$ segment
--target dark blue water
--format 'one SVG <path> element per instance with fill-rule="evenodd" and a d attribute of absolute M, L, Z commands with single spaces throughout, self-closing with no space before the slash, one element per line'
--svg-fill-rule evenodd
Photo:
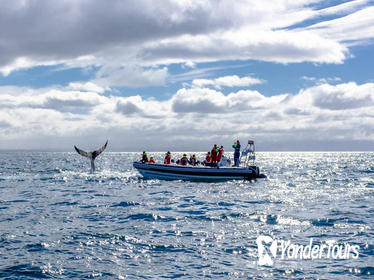
<path fill-rule="evenodd" d="M 75 153 L 1 152 L 0 160 L 0 279 L 35 279 L 39 278 L 66 279 L 148 279 L 175 278 L 188 279 L 209 278 L 213 279 L 282 278 L 362 279 L 371 278 L 374 273 L 374 153 L 259 153 L 257 161 L 269 178 L 251 182 L 239 181 L 212 183 L 203 183 L 176 181 L 143 180 L 130 165 L 137 155 L 129 153 L 105 153 L 97 159 L 97 174 L 89 175 L 89 161 Z M 296 243 L 305 244 L 312 238 L 318 243 L 328 240 L 359 245 L 359 255 L 357 259 L 286 260 L 276 259 L 273 266 L 259 266 L 256 238 L 263 234 L 279 239 L 291 240 Z M 157 154 L 156 161 L 163 155 Z"/>

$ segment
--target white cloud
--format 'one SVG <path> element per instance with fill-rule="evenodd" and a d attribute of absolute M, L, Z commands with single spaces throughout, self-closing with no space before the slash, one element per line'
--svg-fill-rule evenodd
<path fill-rule="evenodd" d="M 192 81 L 192 85 L 200 87 L 207 86 L 211 85 L 218 89 L 222 87 L 247 87 L 255 84 L 259 84 L 263 83 L 263 80 L 257 78 L 249 77 L 238 77 L 237 75 L 233 75 L 231 76 L 227 76 L 221 77 L 214 79 L 196 79 Z"/>
<path fill-rule="evenodd" d="M 31 68 L 37 66 L 46 66 L 65 65 L 59 69 L 62 69 L 60 70 L 69 68 L 80 67 L 82 68 L 88 65 L 96 65 L 95 57 L 91 56 L 81 56 L 70 59 L 48 60 L 41 60 L 33 58 L 25 57 L 18 57 L 9 63 L 2 66 L 0 59 L 0 73 L 5 77 L 15 70 Z M 0 57 L 1 60 L 1 54 Z"/>
<path fill-rule="evenodd" d="M 105 89 L 92 82 L 81 83 L 79 82 L 70 82 L 68 86 L 69 89 L 80 91 L 87 91 L 101 93 L 105 92 L 105 90 L 110 90 L 108 89 L 109 88 Z"/>
<path fill-rule="evenodd" d="M 344 2 L 344 3 L 334 6 L 322 9 L 316 11 L 316 15 L 318 16 L 333 15 L 338 15 L 344 13 L 350 13 L 362 8 L 366 6 L 365 5 L 369 4 L 371 0 L 354 0 L 352 1 Z"/>
<path fill-rule="evenodd" d="M 314 81 L 318 78 L 314 77 L 307 76 L 304 76 L 300 77 L 300 79 L 308 81 Z"/>
<path fill-rule="evenodd" d="M 186 66 L 184 67 L 195 68 L 196 67 L 196 63 L 195 63 L 191 61 L 186 61 L 184 65 Z"/>
<path fill-rule="evenodd" d="M 261 147 L 271 149 L 282 146 L 292 149 L 296 147 L 306 148 L 311 145 L 318 149 L 317 142 L 323 149 L 336 148 L 335 143 L 362 143 L 374 143 L 374 131 L 372 127 L 374 119 L 374 83 L 359 84 L 351 83 L 342 83 L 335 85 L 323 84 L 304 89 L 294 95 L 289 94 L 267 97 L 257 91 L 249 90 L 242 90 L 225 95 L 218 90 L 200 87 L 180 88 L 169 100 L 159 101 L 152 99 L 144 99 L 139 96 L 122 97 L 118 96 L 107 96 L 97 92 L 74 91 L 69 88 L 55 90 L 47 89 L 43 90 L 21 89 L 9 87 L 0 87 L 0 133 L 8 137 L 0 139 L 1 148 L 29 148 L 36 145 L 54 148 L 62 147 L 69 148 L 77 142 L 92 141 L 98 134 L 105 138 L 109 138 L 118 149 L 163 149 L 169 147 L 195 149 L 204 148 L 213 141 L 229 144 L 233 138 L 254 137 Z"/>
<path fill-rule="evenodd" d="M 323 84 L 332 82 L 334 83 L 342 81 L 340 77 L 335 77 L 319 78 L 307 76 L 303 76 L 299 78 L 306 81 L 308 81 L 313 82 L 317 84 Z"/>
<path fill-rule="evenodd" d="M 37 66 L 47 66 L 59 64 L 65 62 L 63 61 L 46 61 L 48 60 L 42 61 L 32 60 L 26 57 L 18 57 L 14 59 L 14 60 L 7 64 L 3 65 L 0 64 L 0 72 L 5 77 L 9 75 L 12 71 L 25 68 L 29 68 Z"/>
<path fill-rule="evenodd" d="M 315 32 L 286 30 L 260 30 L 252 26 L 246 26 L 239 29 L 211 33 L 207 35 L 184 35 L 163 40 L 146 45 L 142 51 L 141 56 L 154 63 L 173 63 L 184 62 L 186 59 L 200 62 L 226 60 L 247 60 L 251 59 L 284 63 L 310 61 L 320 63 L 342 63 L 348 53 L 348 49 L 343 45 L 336 41 L 321 36 Z"/>
<path fill-rule="evenodd" d="M 374 35 L 374 7 L 366 7 L 346 16 L 331 20 L 318 23 L 311 26 L 305 29 L 316 33 L 326 38 L 330 38 L 331 39 L 338 42 L 347 42 L 344 44 L 348 46 L 358 44 L 362 41 L 373 39 Z"/>
<path fill-rule="evenodd" d="M 299 93 L 300 96 L 305 97 L 312 100 L 312 104 L 317 107 L 322 109 L 337 110 L 346 110 L 358 108 L 369 107 L 374 106 L 374 84 L 366 84 L 358 86 L 354 83 L 347 83 L 345 84 L 341 84 L 334 86 L 328 84 L 324 84 L 319 86 L 310 88 Z"/>
<path fill-rule="evenodd" d="M 147 0 L 131 1 L 118 1 L 110 5 L 101 1 L 35 1 L 2 1 L 0 13 L 0 72 L 6 75 L 15 70 L 40 65 L 49 65 L 62 64 L 66 67 L 83 67 L 95 65 L 104 69 L 98 75 L 100 86 L 138 86 L 142 84 L 157 85 L 164 84 L 168 69 L 156 67 L 173 62 L 182 62 L 188 67 L 193 67 L 197 62 L 227 60 L 241 60 L 252 59 L 284 63 L 309 61 L 319 63 L 342 63 L 349 53 L 347 46 L 373 38 L 373 7 L 369 6 L 370 2 L 357 0 L 320 10 L 312 8 L 322 0 L 298 1 L 270 0 L 264 3 L 255 0 L 233 1 L 226 0 L 217 2 L 208 0 L 181 1 L 167 0 L 161 4 Z M 289 26 L 305 23 L 310 18 L 320 22 L 311 26 L 294 29 Z M 324 16 L 338 13 L 343 16 L 333 20 L 325 20 Z"/>
<path fill-rule="evenodd" d="M 97 74 L 97 77 L 94 81 L 94 83 L 105 86 L 122 87 L 139 87 L 158 86 L 163 85 L 168 74 L 168 70 L 166 67 L 160 68 L 145 68 L 137 67 L 132 65 L 130 66 L 108 67 L 104 67 L 99 70 Z"/>
<path fill-rule="evenodd" d="M 203 113 L 224 113 L 225 110 L 226 100 L 225 96 L 220 92 L 213 90 L 205 88 L 206 89 L 197 89 L 199 88 L 188 90 L 183 88 L 178 91 L 172 98 L 172 111 L 179 113 L 188 113 L 192 112 Z"/>
<path fill-rule="evenodd" d="M 18 108 L 34 108 L 43 109 L 66 110 L 82 110 L 86 108 L 92 108 L 102 103 L 106 98 L 95 92 L 89 92 L 75 91 L 60 89 L 59 90 L 53 89 L 36 90 L 32 89 L 28 89 L 23 92 L 17 89 L 13 91 L 14 87 L 5 87 L 0 89 L 0 97 L 1 107 L 6 108 L 12 108 L 16 110 Z"/>
<path fill-rule="evenodd" d="M 157 119 L 166 117 L 172 113 L 170 110 L 169 102 L 165 102 L 157 101 L 152 98 L 145 100 L 140 96 L 131 96 L 129 97 L 111 97 L 111 102 L 115 102 L 115 112 L 120 113 L 125 116 L 130 117 L 132 116 L 137 118 L 139 117 L 149 118 L 153 118 Z"/>

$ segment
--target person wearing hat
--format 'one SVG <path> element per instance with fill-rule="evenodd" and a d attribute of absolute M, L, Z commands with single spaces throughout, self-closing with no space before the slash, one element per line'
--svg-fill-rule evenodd
<path fill-rule="evenodd" d="M 223 147 L 222 145 L 219 149 L 217 157 L 217 163 L 219 163 L 221 161 L 222 155 L 224 151 Z"/>
<path fill-rule="evenodd" d="M 165 164 L 170 164 L 171 160 L 171 155 L 170 151 L 168 151 L 165 156 L 164 163 Z"/>
<path fill-rule="evenodd" d="M 155 163 L 155 162 L 153 157 L 150 157 L 149 163 Z"/>
<path fill-rule="evenodd" d="M 211 151 L 212 163 L 215 164 L 217 163 L 217 157 L 219 149 L 217 146 L 217 144 L 214 144 L 214 145 Z"/>
<path fill-rule="evenodd" d="M 183 156 L 180 161 L 180 165 L 187 165 L 188 161 L 187 156 L 186 154 L 183 154 Z"/>
<path fill-rule="evenodd" d="M 209 166 L 211 166 L 212 160 L 211 154 L 208 150 L 204 163 L 204 165 Z"/>
<path fill-rule="evenodd" d="M 241 141 L 237 140 L 232 147 L 234 148 L 234 166 L 239 167 L 239 162 L 240 152 L 241 144 L 240 146 L 240 142 Z"/>
<path fill-rule="evenodd" d="M 144 163 L 148 162 L 147 154 L 144 150 L 143 152 L 141 162 Z"/>
<path fill-rule="evenodd" d="M 197 162 L 196 156 L 195 155 L 191 155 L 193 156 L 190 156 L 189 164 L 195 166 L 196 166 Z"/>

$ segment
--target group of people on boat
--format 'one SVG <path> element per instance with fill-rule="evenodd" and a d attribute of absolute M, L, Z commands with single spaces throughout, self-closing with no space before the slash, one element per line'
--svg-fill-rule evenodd
<path fill-rule="evenodd" d="M 222 145 L 219 149 L 217 145 L 218 144 L 214 144 L 212 150 L 207 152 L 206 157 L 204 163 L 207 166 L 217 166 L 217 164 L 221 161 L 224 150 Z"/>
<path fill-rule="evenodd" d="M 215 143 L 212 150 L 207 152 L 205 159 L 202 164 L 206 166 L 217 166 L 222 160 L 224 156 L 223 154 L 224 152 L 223 146 L 218 147 Z M 198 161 L 195 154 L 191 155 L 188 159 L 187 154 L 184 153 L 182 157 L 174 163 L 185 166 L 189 165 L 195 166 L 201 163 Z M 240 148 L 241 148 L 239 139 L 233 144 L 234 152 L 234 166 L 239 167 L 240 161 Z M 148 159 L 147 152 L 143 151 L 141 162 L 144 163 L 155 163 L 153 156 Z M 169 150 L 165 155 L 164 164 L 170 164 L 175 162 L 171 159 L 171 154 Z M 224 159 L 230 164 L 229 159 Z"/>
<path fill-rule="evenodd" d="M 200 162 L 198 162 L 196 157 L 195 154 L 191 155 L 190 156 L 188 160 L 187 155 L 188 154 L 182 154 L 184 155 L 180 159 L 176 161 L 176 164 L 183 165 L 190 165 L 195 166 Z"/>
<path fill-rule="evenodd" d="M 199 162 L 197 159 L 195 154 L 191 155 L 189 159 L 188 159 L 186 154 L 183 154 L 182 158 L 176 161 L 177 164 L 182 165 L 191 165 L 196 166 Z M 144 163 L 155 163 L 153 156 L 148 159 L 147 153 L 144 151 L 143 152 L 141 162 Z M 169 150 L 165 155 L 164 162 L 164 164 L 169 164 L 174 163 L 174 160 L 171 159 L 171 154 Z"/>

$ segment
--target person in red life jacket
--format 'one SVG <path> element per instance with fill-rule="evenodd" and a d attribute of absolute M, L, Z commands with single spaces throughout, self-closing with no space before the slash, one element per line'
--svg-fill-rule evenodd
<path fill-rule="evenodd" d="M 143 152 L 141 162 L 144 163 L 148 162 L 147 154 L 144 150 Z"/>
<path fill-rule="evenodd" d="M 164 163 L 165 164 L 170 164 L 171 160 L 171 155 L 170 151 L 168 151 L 165 156 Z"/>
<path fill-rule="evenodd" d="M 188 163 L 187 155 L 185 154 L 183 154 L 183 156 L 180 161 L 180 165 L 187 165 Z"/>
<path fill-rule="evenodd" d="M 208 152 L 207 153 L 204 163 L 206 166 L 210 166 L 212 161 L 211 154 L 212 153 Z"/>
<path fill-rule="evenodd" d="M 215 143 L 211 151 L 212 163 L 215 164 L 217 163 L 217 157 L 219 149 Z"/>
<path fill-rule="evenodd" d="M 197 162 L 196 156 L 195 155 L 191 155 L 193 156 L 190 156 L 189 164 L 195 166 L 196 166 Z"/>
<path fill-rule="evenodd" d="M 224 151 L 223 147 L 222 145 L 219 149 L 217 157 L 217 163 L 219 163 L 221 161 L 222 155 Z"/>
<path fill-rule="evenodd" d="M 147 162 L 151 163 L 155 163 L 154 159 L 152 158 L 154 157 L 150 157 L 149 161 Z"/>

